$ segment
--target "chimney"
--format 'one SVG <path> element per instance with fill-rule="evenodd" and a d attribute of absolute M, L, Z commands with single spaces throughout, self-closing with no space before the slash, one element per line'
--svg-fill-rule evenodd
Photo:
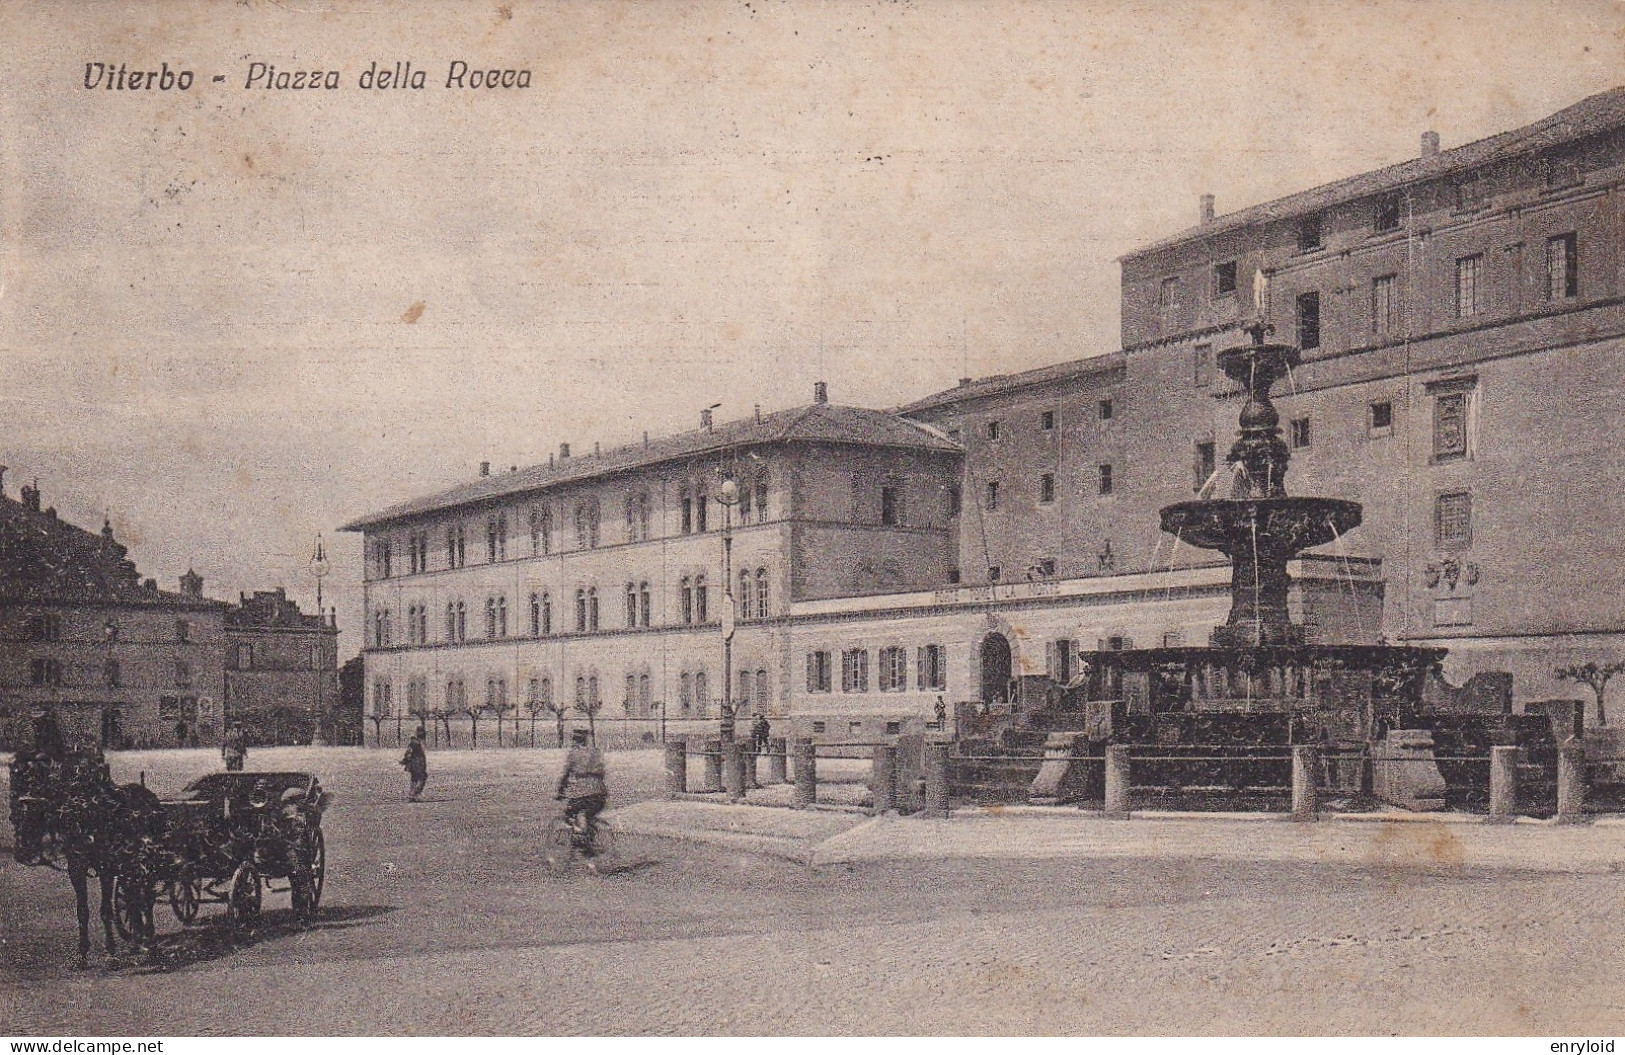
<path fill-rule="evenodd" d="M 973 379 L 969 377 L 963 377 L 958 380 L 959 388 L 968 387 L 973 383 Z"/>
<path fill-rule="evenodd" d="M 157 592 L 157 581 L 153 578 L 148 578 L 143 582 L 144 589 L 148 592 Z"/>
<path fill-rule="evenodd" d="M 828 404 L 828 387 L 826 382 L 822 381 L 816 381 L 814 387 L 814 404 Z"/>
<path fill-rule="evenodd" d="M 649 434 L 646 429 L 643 433 L 643 446 L 646 450 L 649 446 Z"/>
<path fill-rule="evenodd" d="M 567 443 L 560 443 L 558 457 L 561 462 L 570 458 L 570 445 Z"/>
<path fill-rule="evenodd" d="M 1199 203 L 1199 218 L 1201 224 L 1209 224 L 1214 220 L 1215 202 L 1215 196 L 1210 193 L 1205 193 L 1200 196 Z"/>
<path fill-rule="evenodd" d="M 3 477 L 8 468 L 9 467 L 0 464 L 0 497 L 4 497 L 4 482 Z"/>
<path fill-rule="evenodd" d="M 195 573 L 195 570 L 189 568 L 188 572 L 180 578 L 180 590 L 183 595 L 196 598 L 201 598 L 203 589 L 203 578 Z"/>
<path fill-rule="evenodd" d="M 760 425 L 762 420 L 760 404 L 754 404 L 754 420 L 756 424 Z"/>
<path fill-rule="evenodd" d="M 601 452 L 600 443 L 597 441 L 595 441 L 594 446 L 594 455 L 595 457 L 599 456 Z"/>
<path fill-rule="evenodd" d="M 490 461 L 482 461 L 480 464 L 480 469 L 479 474 L 481 478 L 490 476 Z"/>
<path fill-rule="evenodd" d="M 1430 157 L 1438 155 L 1440 151 L 1440 140 L 1438 132 L 1429 130 L 1421 133 L 1421 157 Z"/>
<path fill-rule="evenodd" d="M 713 425 L 713 410 L 708 408 L 701 411 L 701 429 L 708 433 L 712 431 Z"/>

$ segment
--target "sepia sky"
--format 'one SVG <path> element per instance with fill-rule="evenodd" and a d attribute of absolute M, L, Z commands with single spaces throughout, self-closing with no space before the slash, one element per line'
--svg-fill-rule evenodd
<path fill-rule="evenodd" d="M 0 0 L 0 452 L 8 495 L 37 475 L 47 504 L 90 529 L 107 513 L 143 573 L 172 588 L 190 564 L 217 598 L 279 585 L 309 607 L 315 590 L 307 565 L 316 532 L 326 531 L 336 563 L 323 591 L 339 608 L 343 655 L 359 649 L 359 539 L 332 530 L 351 517 L 509 465 L 535 463 L 567 441 L 577 453 L 697 426 L 700 408 L 719 402 L 721 419 L 808 402 L 814 380 L 827 378 L 834 402 L 894 406 L 975 375 L 1008 372 L 1117 348 L 1117 255 L 1194 223 L 1199 193 L 1214 192 L 1221 213 L 1414 155 L 1422 130 L 1437 129 L 1445 149 L 1531 121 L 1625 79 L 1625 5 L 1615 2 L 1211 2 L 556 3 L 314 2 L 56 4 Z M 85 89 L 85 63 L 193 72 L 188 91 Z M 253 62 L 286 70 L 338 70 L 338 91 L 244 88 Z M 529 89 L 447 89 L 451 62 L 530 71 Z M 359 88 L 363 71 L 408 62 L 426 74 L 423 90 Z"/>

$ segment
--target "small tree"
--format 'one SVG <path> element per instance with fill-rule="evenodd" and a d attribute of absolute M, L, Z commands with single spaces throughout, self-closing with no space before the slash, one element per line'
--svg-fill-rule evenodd
<path fill-rule="evenodd" d="M 465 703 L 462 712 L 470 718 L 471 732 L 471 749 L 477 749 L 478 720 L 486 709 L 485 705 L 469 705 Z"/>
<path fill-rule="evenodd" d="M 589 735 L 592 741 L 596 744 L 595 718 L 602 708 L 602 700 L 597 693 L 590 692 L 582 699 L 577 701 L 574 709 L 587 718 L 589 726 Z"/>
<path fill-rule="evenodd" d="M 541 706 L 554 715 L 556 722 L 558 747 L 564 747 L 564 742 L 565 717 L 567 712 L 567 707 L 562 701 L 549 698 L 541 701 Z"/>
<path fill-rule="evenodd" d="M 509 711 L 517 711 L 508 701 L 504 694 L 498 696 L 488 707 L 495 714 L 498 739 L 498 746 L 502 747 L 502 733 L 504 717 Z M 516 717 L 515 743 L 517 746 L 517 719 Z"/>
<path fill-rule="evenodd" d="M 1604 701 L 1606 686 L 1613 676 L 1625 670 L 1625 660 L 1600 665 L 1592 660 L 1582 664 L 1556 668 L 1555 675 L 1561 681 L 1573 681 L 1586 685 L 1594 694 L 1597 706 L 1598 721 L 1599 725 L 1607 725 Z"/>
<path fill-rule="evenodd" d="M 381 747 L 381 723 L 387 716 L 375 713 L 370 716 L 375 726 L 375 746 Z"/>

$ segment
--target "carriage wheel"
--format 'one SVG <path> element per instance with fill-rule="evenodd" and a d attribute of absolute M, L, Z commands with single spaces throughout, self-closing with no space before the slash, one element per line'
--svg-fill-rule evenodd
<path fill-rule="evenodd" d="M 599 818 L 595 823 L 590 858 L 599 870 L 609 869 L 613 866 L 615 859 L 616 839 L 614 829 L 605 821 Z"/>
<path fill-rule="evenodd" d="M 252 929 L 259 922 L 262 900 L 262 881 L 259 873 L 251 862 L 244 862 L 238 866 L 232 878 L 228 899 L 228 916 L 234 928 L 240 931 Z"/>
<path fill-rule="evenodd" d="M 320 827 L 313 830 L 308 840 L 305 856 L 292 879 L 292 898 L 295 915 L 302 919 L 314 918 L 319 906 L 325 882 L 325 841 Z"/>
<path fill-rule="evenodd" d="M 195 878 L 187 875 L 171 881 L 169 885 L 168 898 L 173 914 L 182 925 L 189 925 L 194 922 L 198 914 L 201 897 L 201 883 Z"/>
<path fill-rule="evenodd" d="M 116 932 L 123 941 L 130 944 L 137 944 L 150 939 L 147 922 L 151 919 L 151 911 L 156 899 L 150 888 L 129 877 L 116 878 L 113 889 L 113 921 Z"/>

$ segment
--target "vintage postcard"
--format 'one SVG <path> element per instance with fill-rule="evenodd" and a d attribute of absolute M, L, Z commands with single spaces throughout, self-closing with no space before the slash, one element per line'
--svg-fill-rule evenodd
<path fill-rule="evenodd" d="M 1625 867 L 1625 506 L 1618 412 L 1625 390 L 1625 8 L 1618 3 L 1358 0 L 477 2 L 411 0 L 77 3 L 0 0 L 0 741 L 9 809 L 0 831 L 0 1029 L 14 1045 L 225 1036 L 674 1035 L 1538 1036 L 1589 1053 L 1622 1028 L 1618 872 Z"/>

